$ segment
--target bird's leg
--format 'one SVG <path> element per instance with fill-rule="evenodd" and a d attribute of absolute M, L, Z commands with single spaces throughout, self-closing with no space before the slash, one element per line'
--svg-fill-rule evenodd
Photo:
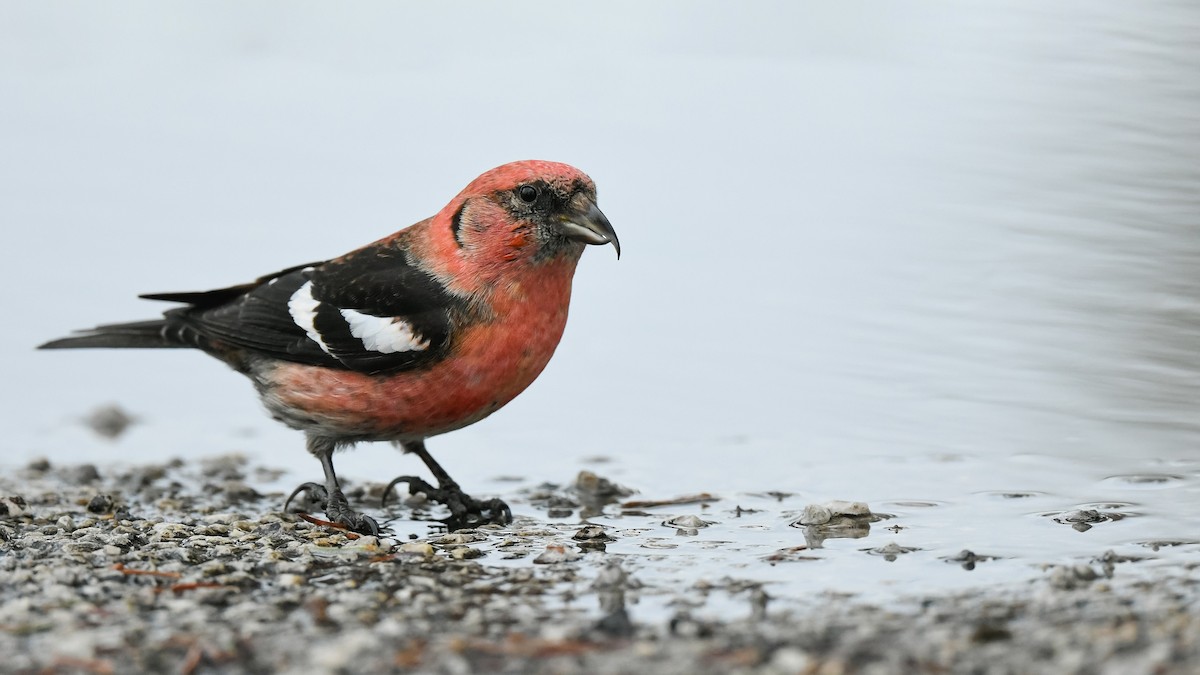
<path fill-rule="evenodd" d="M 463 492 L 460 487 L 426 450 L 423 440 L 401 442 L 400 445 L 405 452 L 416 454 L 430 470 L 438 484 L 436 488 L 421 478 L 414 476 L 402 476 L 391 481 L 384 491 L 382 501 L 384 506 L 394 486 L 400 483 L 406 483 L 410 493 L 424 493 L 428 499 L 445 505 L 451 510 L 451 517 L 444 522 L 450 530 L 455 530 L 487 523 L 508 524 L 513 518 L 508 504 L 499 499 L 478 500 Z"/>
<path fill-rule="evenodd" d="M 320 460 L 325 476 L 325 485 L 309 482 L 298 486 L 289 497 L 284 506 L 285 511 L 290 503 L 299 493 L 306 492 L 323 502 L 327 519 L 345 526 L 352 531 L 366 534 L 379 535 L 379 526 L 374 519 L 351 509 L 345 496 L 340 487 L 332 462 L 332 456 L 335 449 L 335 443 L 329 439 L 309 434 L 306 439 L 308 450 Z"/>

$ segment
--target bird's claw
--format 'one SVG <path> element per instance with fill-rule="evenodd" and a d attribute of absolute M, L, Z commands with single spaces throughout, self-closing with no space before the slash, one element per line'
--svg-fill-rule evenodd
<path fill-rule="evenodd" d="M 378 524 L 374 519 L 364 514 L 352 510 L 341 490 L 335 490 L 330 497 L 326 505 L 326 515 L 329 520 L 344 525 L 352 531 L 362 534 L 378 536 L 380 532 Z"/>
<path fill-rule="evenodd" d="M 328 492 L 325 486 L 314 482 L 307 482 L 298 486 L 289 496 L 285 502 L 283 509 L 286 513 L 292 501 L 301 493 L 305 493 L 308 499 L 323 506 L 328 503 Z"/>
<path fill-rule="evenodd" d="M 366 515 L 355 511 L 351 509 L 344 494 L 340 489 L 335 489 L 331 494 L 326 487 L 318 483 L 308 482 L 297 487 L 285 502 L 284 508 L 285 512 L 294 498 L 302 492 L 307 493 L 309 498 L 321 503 L 325 511 L 326 517 L 330 522 L 339 524 L 356 533 L 378 536 L 380 531 L 377 521 Z"/>
<path fill-rule="evenodd" d="M 406 483 L 411 494 L 424 493 L 428 500 L 444 504 L 450 509 L 451 517 L 443 521 L 451 531 L 492 523 L 504 525 L 513 521 L 510 507 L 503 501 L 497 498 L 478 500 L 467 494 L 454 482 L 447 483 L 439 487 L 435 487 L 419 477 L 411 476 L 401 476 L 390 482 L 385 489 L 381 501 L 381 506 L 386 507 L 388 498 L 397 484 Z"/>

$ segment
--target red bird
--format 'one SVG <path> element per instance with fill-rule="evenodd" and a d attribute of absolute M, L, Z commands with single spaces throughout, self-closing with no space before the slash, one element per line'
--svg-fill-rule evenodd
<path fill-rule="evenodd" d="M 478 177 L 436 215 L 337 259 L 293 267 L 242 285 L 204 292 L 149 294 L 142 298 L 186 303 L 155 320 L 102 326 L 41 345 L 42 349 L 77 348 L 198 348 L 250 378 L 272 417 L 306 434 L 307 449 L 321 461 L 326 481 L 300 485 L 287 502 L 304 490 L 324 502 L 327 518 L 359 532 L 378 533 L 376 520 L 350 509 L 333 469 L 334 450 L 362 441 L 392 441 L 421 458 L 438 482 L 437 488 L 414 476 L 397 477 L 384 493 L 400 482 L 450 507 L 452 527 L 487 521 L 510 522 L 510 508 L 498 499 L 479 501 L 467 496 L 425 449 L 424 439 L 480 421 L 516 397 L 542 372 L 558 344 L 566 324 L 573 272 L 586 244 L 620 246 L 612 226 L 596 204 L 596 186 L 587 175 L 568 165 L 545 161 L 521 161 L 500 166 Z"/>

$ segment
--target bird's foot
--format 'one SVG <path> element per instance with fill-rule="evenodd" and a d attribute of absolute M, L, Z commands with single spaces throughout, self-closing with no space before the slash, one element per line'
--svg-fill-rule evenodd
<path fill-rule="evenodd" d="M 286 512 L 294 499 L 299 495 L 303 493 L 306 501 L 312 504 L 319 504 L 323 509 L 328 500 L 328 492 L 325 486 L 314 482 L 307 482 L 298 486 L 289 496 L 285 502 L 283 509 Z"/>
<path fill-rule="evenodd" d="M 413 476 L 401 476 L 390 482 L 384 491 L 381 505 L 386 506 L 388 497 L 397 484 L 406 483 L 411 494 L 423 493 L 428 500 L 444 504 L 451 511 L 451 517 L 442 521 L 450 531 L 492 523 L 507 524 L 513 520 L 511 510 L 505 502 L 497 498 L 478 500 L 465 493 L 455 482 L 447 482 L 438 487 L 434 487 L 421 478 Z"/>
<path fill-rule="evenodd" d="M 381 532 L 377 523 L 373 518 L 350 509 L 348 502 L 341 489 L 335 489 L 331 494 L 326 487 L 320 484 L 312 482 L 307 482 L 297 487 L 285 502 L 284 508 L 285 512 L 294 498 L 301 493 L 305 493 L 309 500 L 321 503 L 325 511 L 326 517 L 329 521 L 357 533 L 377 536 Z"/>

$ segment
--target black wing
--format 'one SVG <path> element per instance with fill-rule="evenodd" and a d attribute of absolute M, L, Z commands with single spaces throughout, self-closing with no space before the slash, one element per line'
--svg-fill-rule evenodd
<path fill-rule="evenodd" d="M 426 366 L 444 357 L 451 341 L 454 319 L 466 304 L 426 272 L 411 264 L 403 250 L 372 247 L 333 261 L 292 268 L 245 285 L 198 293 L 153 294 L 142 297 L 187 302 L 192 305 L 167 312 L 168 323 L 179 326 L 181 337 L 209 350 L 241 349 L 288 361 L 379 374 Z"/>
<path fill-rule="evenodd" d="M 218 306 L 241 297 L 262 285 L 289 274 L 307 268 L 313 268 L 326 264 L 324 261 L 294 266 L 269 275 L 261 277 L 250 283 L 208 291 L 194 292 L 181 292 L 142 294 L 140 298 L 146 299 L 185 303 L 204 309 Z"/>

